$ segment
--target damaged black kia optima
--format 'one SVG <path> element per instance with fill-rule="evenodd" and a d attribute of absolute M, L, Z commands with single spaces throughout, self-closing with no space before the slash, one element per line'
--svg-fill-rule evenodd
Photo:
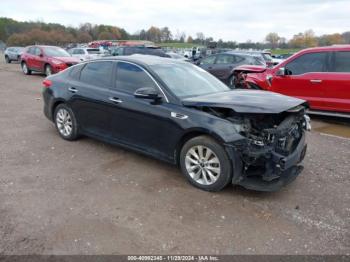
<path fill-rule="evenodd" d="M 264 191 L 274 191 L 294 180 L 302 170 L 300 163 L 304 158 L 306 150 L 305 133 L 310 127 L 309 119 L 305 113 L 307 105 L 305 101 L 265 91 L 247 90 L 231 90 L 210 74 L 198 67 L 189 63 L 171 59 L 140 55 L 134 55 L 129 57 L 105 58 L 80 64 L 45 79 L 43 91 L 45 115 L 54 122 L 60 136 L 67 140 L 75 140 L 82 134 L 131 149 L 180 166 L 183 174 L 196 187 L 210 191 L 219 191 L 230 183 L 242 186 L 249 189 Z"/>

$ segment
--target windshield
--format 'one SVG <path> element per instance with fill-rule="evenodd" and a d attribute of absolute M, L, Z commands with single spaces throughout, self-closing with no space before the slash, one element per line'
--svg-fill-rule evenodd
<path fill-rule="evenodd" d="M 226 85 L 210 74 L 202 69 L 194 65 L 188 63 L 180 64 L 175 63 L 173 64 L 164 64 L 152 65 L 151 67 L 159 76 L 165 83 L 172 92 L 178 97 L 182 98 L 201 95 L 208 94 L 230 90 Z"/>
<path fill-rule="evenodd" d="M 67 57 L 71 56 L 68 52 L 61 48 L 55 47 L 46 47 L 45 46 L 44 51 L 47 56 L 56 57 Z"/>

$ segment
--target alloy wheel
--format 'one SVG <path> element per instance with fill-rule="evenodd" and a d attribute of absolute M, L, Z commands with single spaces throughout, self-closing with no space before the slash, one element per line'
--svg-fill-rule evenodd
<path fill-rule="evenodd" d="M 71 135 L 72 134 L 73 126 L 72 119 L 69 112 L 66 109 L 62 108 L 60 109 L 59 109 L 56 115 L 56 124 L 59 131 L 62 135 L 66 137 Z"/>
<path fill-rule="evenodd" d="M 198 183 L 202 185 L 211 185 L 215 183 L 219 177 L 221 173 L 220 160 L 213 151 L 209 148 L 201 145 L 197 145 L 190 148 L 186 154 L 185 161 L 186 170 L 192 179 Z"/>
<path fill-rule="evenodd" d="M 28 73 L 28 69 L 26 63 L 23 63 L 22 65 L 22 69 L 25 75 L 26 74 Z"/>

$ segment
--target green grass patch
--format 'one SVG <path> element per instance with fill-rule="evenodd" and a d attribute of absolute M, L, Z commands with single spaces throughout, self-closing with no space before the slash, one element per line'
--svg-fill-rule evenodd
<path fill-rule="evenodd" d="M 295 53 L 301 50 L 301 49 L 290 48 L 288 49 L 272 49 L 271 52 L 274 56 L 275 55 L 284 54 Z"/>

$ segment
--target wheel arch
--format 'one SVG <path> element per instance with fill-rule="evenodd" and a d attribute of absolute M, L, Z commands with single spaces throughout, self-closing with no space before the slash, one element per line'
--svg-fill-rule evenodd
<path fill-rule="evenodd" d="M 54 120 L 54 114 L 56 109 L 58 105 L 66 103 L 65 102 L 65 101 L 61 99 L 56 100 L 52 105 L 51 110 L 51 115 L 53 122 Z"/>
<path fill-rule="evenodd" d="M 195 129 L 189 130 L 185 133 L 182 136 L 179 140 L 176 146 L 174 153 L 175 164 L 178 165 L 179 165 L 180 161 L 180 153 L 183 146 L 186 142 L 195 137 L 202 136 L 207 136 L 215 140 L 220 143 L 224 143 L 224 141 L 220 136 L 215 133 L 208 131 L 210 130 L 203 129 L 197 128 L 199 129 Z"/>

